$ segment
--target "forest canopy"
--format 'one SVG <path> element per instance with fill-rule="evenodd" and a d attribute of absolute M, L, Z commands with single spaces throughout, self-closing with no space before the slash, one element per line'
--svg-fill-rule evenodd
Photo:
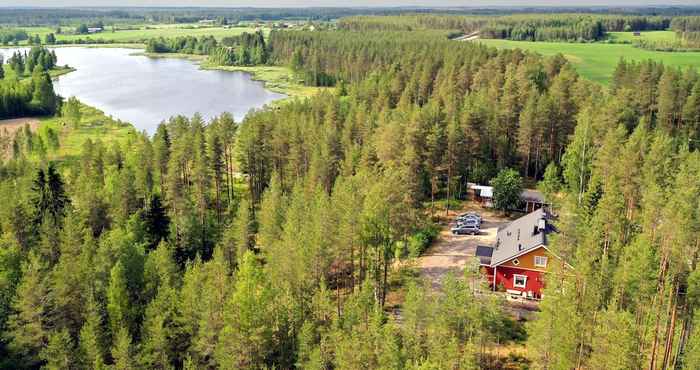
<path fill-rule="evenodd" d="M 135 133 L 122 142 L 84 141 L 76 157 L 56 162 L 35 154 L 31 131 L 14 137 L 13 155 L 0 163 L 0 344 L 0 368 L 347 368 L 481 368 L 497 365 L 493 355 L 513 341 L 526 344 L 531 368 L 676 368 L 699 368 L 700 271 L 697 267 L 700 236 L 700 78 L 696 70 L 672 68 L 652 61 L 637 63 L 620 60 L 609 88 L 580 78 L 563 55 L 548 57 L 516 50 L 497 50 L 480 44 L 451 42 L 443 30 L 405 31 L 393 29 L 394 18 L 387 18 L 387 29 L 272 32 L 267 42 L 256 34 L 221 42 L 225 46 L 265 49 L 268 63 L 287 65 L 309 85 L 337 87 L 309 98 L 255 110 L 238 123 L 227 112 L 206 122 L 200 115 L 165 118 L 153 136 Z M 475 261 L 466 261 L 464 276 L 445 275 L 439 292 L 395 268 L 396 263 L 430 242 L 437 207 L 466 198 L 467 181 L 520 190 L 521 180 L 540 181 L 560 216 L 551 249 L 574 268 L 550 270 L 539 314 L 523 328 L 507 313 L 505 300 L 480 289 L 484 282 Z M 46 53 L 38 49 L 32 57 L 19 55 L 14 63 L 36 64 L 30 76 L 0 82 L 30 101 L 49 103 Z M 201 39 L 157 40 L 181 50 L 200 51 Z M 392 306 L 391 294 L 397 285 L 405 288 L 401 306 Z M 63 111 L 73 121 L 77 102 L 71 100 Z"/>

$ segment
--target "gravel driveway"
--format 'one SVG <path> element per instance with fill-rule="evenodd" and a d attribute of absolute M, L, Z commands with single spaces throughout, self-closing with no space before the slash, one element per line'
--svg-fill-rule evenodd
<path fill-rule="evenodd" d="M 430 281 L 434 288 L 439 288 L 442 278 L 450 271 L 454 271 L 456 276 L 461 277 L 468 260 L 474 257 L 477 245 L 492 245 L 495 241 L 498 228 L 510 222 L 508 218 L 501 216 L 490 210 L 483 209 L 477 205 L 470 204 L 469 207 L 450 213 L 449 218 L 449 223 L 444 226 L 438 238 L 422 257 L 418 257 L 418 269 L 422 277 Z M 457 215 L 468 211 L 474 211 L 480 213 L 482 217 L 481 234 L 476 236 L 468 235 L 453 235 L 450 230 Z"/>

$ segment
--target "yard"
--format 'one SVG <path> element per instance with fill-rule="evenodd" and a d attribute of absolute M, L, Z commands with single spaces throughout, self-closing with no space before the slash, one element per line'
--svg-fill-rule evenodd
<path fill-rule="evenodd" d="M 495 243 L 498 228 L 509 223 L 512 220 L 491 209 L 487 209 L 474 202 L 468 202 L 458 210 L 450 211 L 448 217 L 441 220 L 443 227 L 436 241 L 417 261 L 417 267 L 421 276 L 430 281 L 433 287 L 439 287 L 441 279 L 449 272 L 454 272 L 460 277 L 464 271 L 465 267 L 474 258 L 477 245 L 490 245 Z M 481 214 L 482 218 L 481 231 L 480 235 L 453 235 L 449 229 L 454 225 L 454 220 L 459 214 L 473 211 Z"/>

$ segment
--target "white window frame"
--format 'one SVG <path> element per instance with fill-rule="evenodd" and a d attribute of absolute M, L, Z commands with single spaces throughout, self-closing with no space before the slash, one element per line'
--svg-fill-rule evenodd
<path fill-rule="evenodd" d="M 518 288 L 526 288 L 527 282 L 527 277 L 526 275 L 514 274 L 513 277 L 513 287 Z M 517 282 L 520 277 L 521 279 L 522 277 L 523 281 L 522 285 L 517 283 Z"/>
<path fill-rule="evenodd" d="M 518 266 L 520 263 L 520 261 L 516 258 L 511 261 L 511 262 L 514 266 Z"/>
<path fill-rule="evenodd" d="M 544 256 L 535 256 L 534 259 L 534 263 L 536 267 L 539 267 L 546 268 L 548 261 L 548 257 Z M 544 263 L 539 263 L 538 264 L 538 260 L 541 262 L 543 259 Z"/>

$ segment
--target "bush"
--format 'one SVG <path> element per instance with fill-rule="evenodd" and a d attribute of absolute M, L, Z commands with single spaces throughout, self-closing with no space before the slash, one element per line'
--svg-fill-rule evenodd
<path fill-rule="evenodd" d="M 440 228 L 436 225 L 431 223 L 411 236 L 408 241 L 408 252 L 410 257 L 417 257 L 421 255 L 432 243 L 439 234 Z"/>

